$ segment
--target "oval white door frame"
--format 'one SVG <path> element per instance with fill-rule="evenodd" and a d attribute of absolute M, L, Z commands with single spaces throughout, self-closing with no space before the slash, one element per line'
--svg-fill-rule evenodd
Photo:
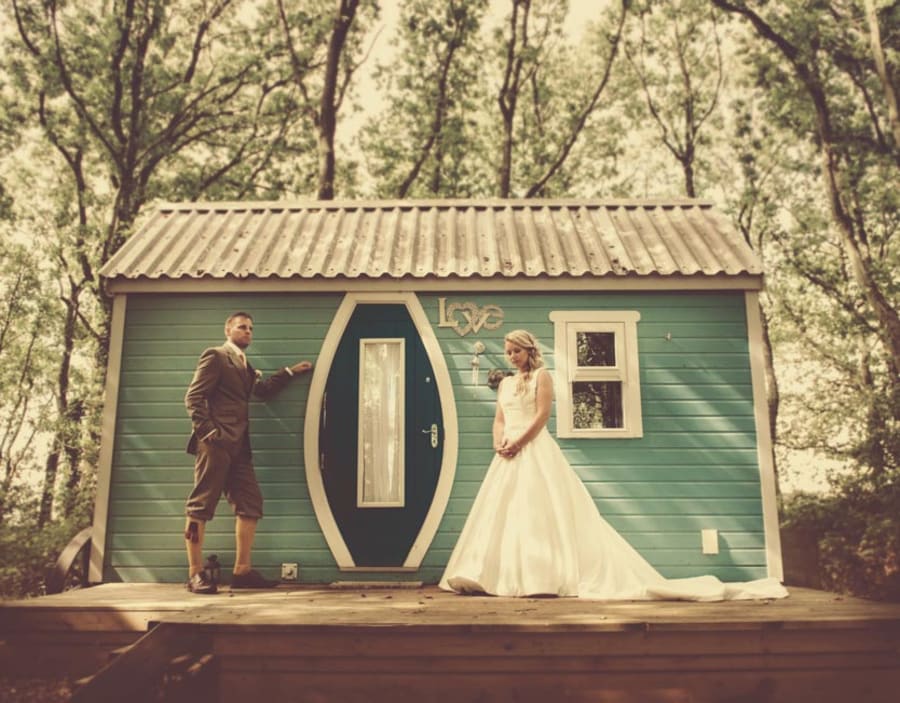
<path fill-rule="evenodd" d="M 450 373 L 436 336 L 421 304 L 414 293 L 347 293 L 337 311 L 323 342 L 311 380 L 304 427 L 304 457 L 307 482 L 311 500 L 318 522 L 339 569 L 354 571 L 357 567 L 336 523 L 327 498 L 321 473 L 319 443 L 319 432 L 321 413 L 328 376 L 341 339 L 356 307 L 367 304 L 401 304 L 405 306 L 421 338 L 434 373 L 443 417 L 443 453 L 440 472 L 433 500 L 420 530 L 401 568 L 405 571 L 418 569 L 436 533 L 448 503 L 455 475 L 458 455 L 458 420 Z"/>

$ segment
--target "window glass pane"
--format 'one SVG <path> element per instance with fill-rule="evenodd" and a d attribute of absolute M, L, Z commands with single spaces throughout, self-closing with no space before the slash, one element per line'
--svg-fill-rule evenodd
<path fill-rule="evenodd" d="M 617 365 L 615 355 L 615 332 L 576 332 L 577 366 L 581 367 L 600 366 L 613 367 Z"/>
<path fill-rule="evenodd" d="M 602 382 L 576 382 L 572 384 L 574 429 L 623 428 L 622 382 L 618 381 L 604 381 Z"/>
<path fill-rule="evenodd" d="M 402 381 L 404 377 L 403 362 L 403 346 L 396 341 L 363 341 L 361 352 L 360 399 L 360 492 L 359 505 L 388 503 L 392 505 L 402 505 L 404 469 L 403 460 L 404 422 Z"/>

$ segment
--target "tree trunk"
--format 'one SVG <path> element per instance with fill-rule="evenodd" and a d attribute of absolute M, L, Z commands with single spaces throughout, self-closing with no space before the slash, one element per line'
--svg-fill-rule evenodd
<path fill-rule="evenodd" d="M 888 354 L 888 364 L 892 387 L 896 390 L 900 387 L 900 315 L 887 299 L 871 272 L 867 261 L 860 250 L 859 240 L 853 220 L 844 207 L 841 181 L 842 177 L 828 123 L 827 106 L 817 104 L 823 153 L 823 165 L 827 181 L 832 213 L 843 239 L 844 249 L 849 261 L 852 273 L 879 322 L 878 334 Z M 895 410 L 895 417 L 900 417 L 900 407 Z"/>
<path fill-rule="evenodd" d="M 695 181 L 693 163 L 693 155 L 689 158 L 686 158 L 682 163 L 685 180 L 685 190 L 687 198 L 695 198 L 696 194 Z"/>
<path fill-rule="evenodd" d="M 414 164 L 410 172 L 398 188 L 398 197 L 405 198 L 409 190 L 417 178 L 430 153 L 435 149 L 436 167 L 430 180 L 430 188 L 433 194 L 439 194 L 441 178 L 441 167 L 440 140 L 444 125 L 444 119 L 448 109 L 448 80 L 455 52 L 460 45 L 462 29 L 457 27 L 454 37 L 449 44 L 448 49 L 441 63 L 440 77 L 438 81 L 435 102 L 435 112 L 432 121 L 429 135 L 421 149 L 419 157 Z"/>
<path fill-rule="evenodd" d="M 435 142 L 434 149 L 434 159 L 435 165 L 432 172 L 429 187 L 431 193 L 436 196 L 440 195 L 443 182 L 443 161 L 444 157 L 442 140 L 442 136 L 438 136 Z"/>
<path fill-rule="evenodd" d="M 66 306 L 66 318 L 63 330 L 63 352 L 57 377 L 57 426 L 51 450 L 45 463 L 45 470 L 37 526 L 42 527 L 51 520 L 56 487 L 56 482 L 62 453 L 67 452 L 71 442 L 71 427 L 69 421 L 69 393 L 71 377 L 71 363 L 73 350 L 75 345 L 76 329 L 78 322 L 78 298 L 81 292 L 79 287 L 73 285 L 69 299 L 65 300 Z"/>
<path fill-rule="evenodd" d="M 67 442 L 65 449 L 68 471 L 68 475 L 63 500 L 63 514 L 67 518 L 72 516 L 76 507 L 81 485 L 82 471 L 81 463 L 83 454 L 77 431 L 81 426 L 85 412 L 85 405 L 82 399 L 76 399 L 70 405 L 66 420 L 67 428 Z"/>
<path fill-rule="evenodd" d="M 52 515 L 53 501 L 60 457 L 59 438 L 58 436 L 50 453 L 47 458 L 45 465 L 44 478 L 38 516 L 38 528 L 43 528 L 46 524 L 50 522 Z"/>
<path fill-rule="evenodd" d="M 863 390 L 863 396 L 869 401 L 865 412 L 866 432 L 867 443 L 859 454 L 859 458 L 864 465 L 868 466 L 873 477 L 878 478 L 884 475 L 886 467 L 886 460 L 887 454 L 884 439 L 884 435 L 888 422 L 877 401 L 877 392 L 875 388 L 875 382 L 870 363 L 870 356 L 864 340 L 859 339 L 860 356 L 858 381 Z"/>
<path fill-rule="evenodd" d="M 546 171 L 526 192 L 526 197 L 534 197 L 540 194 L 552 177 L 558 173 L 567 159 L 585 126 L 589 117 L 595 110 L 600 98 L 608 83 L 618 52 L 628 13 L 629 1 L 624 0 L 621 4 L 621 12 L 616 32 L 610 39 L 610 52 L 602 75 L 593 93 L 575 121 L 570 132 L 563 141 L 556 156 Z"/>
<path fill-rule="evenodd" d="M 337 0 L 337 14 L 334 20 L 327 53 L 325 74 L 319 114 L 318 129 L 319 168 L 318 175 L 318 200 L 330 200 L 334 198 L 335 164 L 335 144 L 338 85 L 338 75 L 341 57 L 352 22 L 359 4 L 359 0 Z"/>
<path fill-rule="evenodd" d="M 521 75 L 523 63 L 523 52 L 528 46 L 528 22 L 531 5 L 531 0 L 513 0 L 513 10 L 510 17 L 510 36 L 507 43 L 506 60 L 503 83 L 497 98 L 503 122 L 503 140 L 498 178 L 499 197 L 504 198 L 511 197 L 511 181 L 514 122 L 521 83 Z M 519 6 L 522 6 L 521 33 L 521 41 L 519 37 Z M 517 44 L 522 47 L 517 51 Z"/>
<path fill-rule="evenodd" d="M 889 121 L 893 135 L 895 150 L 900 151 L 900 105 L 898 105 L 898 96 L 894 86 L 893 79 L 886 58 L 881 39 L 881 34 L 874 0 L 864 0 L 865 13 L 870 35 L 870 45 L 875 66 L 884 92 L 888 110 Z"/>
<path fill-rule="evenodd" d="M 760 300 L 759 305 L 759 311 L 762 328 L 762 337 L 765 368 L 766 398 L 768 408 L 769 428 L 772 452 L 771 458 L 775 479 L 776 496 L 781 494 L 778 466 L 775 451 L 778 436 L 777 427 L 777 422 L 780 405 L 780 392 L 777 377 L 775 372 L 773 348 L 770 337 L 768 316 Z"/>
<path fill-rule="evenodd" d="M 6 501 L 12 487 L 13 471 L 10 460 L 4 460 L 4 475 L 0 487 L 0 526 L 4 525 L 7 506 Z"/>

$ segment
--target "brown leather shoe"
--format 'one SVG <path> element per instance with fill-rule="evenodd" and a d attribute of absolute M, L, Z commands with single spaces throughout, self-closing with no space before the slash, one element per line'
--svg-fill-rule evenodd
<path fill-rule="evenodd" d="M 276 587 L 280 581 L 270 580 L 265 578 L 257 570 L 251 570 L 245 574 L 233 574 L 231 585 L 232 589 L 263 589 Z"/>
<path fill-rule="evenodd" d="M 186 586 L 187 590 L 196 594 L 204 594 L 211 595 L 217 593 L 217 586 L 209 580 L 204 572 L 200 572 L 191 577 Z"/>

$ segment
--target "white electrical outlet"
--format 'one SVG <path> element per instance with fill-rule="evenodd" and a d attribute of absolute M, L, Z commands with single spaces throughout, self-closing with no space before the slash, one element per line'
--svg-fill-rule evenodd
<path fill-rule="evenodd" d="M 282 563 L 281 568 L 281 580 L 286 581 L 296 581 L 299 577 L 299 565 L 296 563 Z"/>
<path fill-rule="evenodd" d="M 718 538 L 718 530 L 714 529 L 701 529 L 702 545 L 702 553 L 705 554 L 714 555 L 719 553 Z"/>

